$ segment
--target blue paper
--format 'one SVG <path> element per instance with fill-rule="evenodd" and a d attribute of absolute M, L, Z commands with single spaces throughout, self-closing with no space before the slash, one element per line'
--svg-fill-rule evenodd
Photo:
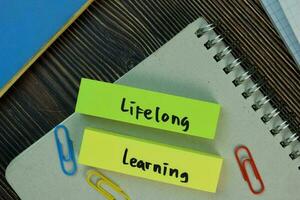
<path fill-rule="evenodd" d="M 7 83 L 43 46 L 47 44 L 50 39 L 58 32 L 87 1 L 88 0 L 0 0 L 0 62 L 0 91 Z"/>

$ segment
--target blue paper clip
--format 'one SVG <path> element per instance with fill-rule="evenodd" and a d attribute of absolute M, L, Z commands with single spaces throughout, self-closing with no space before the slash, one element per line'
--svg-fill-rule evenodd
<path fill-rule="evenodd" d="M 72 140 L 70 138 L 68 130 L 64 125 L 57 125 L 54 130 L 55 140 L 57 147 L 59 157 L 61 168 L 65 175 L 71 176 L 75 174 L 77 169 L 77 166 L 74 153 L 73 144 Z M 67 150 L 68 154 L 66 155 L 64 155 L 63 148 L 63 146 L 59 139 L 58 135 L 59 129 L 63 129 L 65 135 L 67 146 Z M 73 166 L 72 169 L 68 170 L 66 168 L 65 163 L 68 163 L 66 162 L 71 162 Z"/>

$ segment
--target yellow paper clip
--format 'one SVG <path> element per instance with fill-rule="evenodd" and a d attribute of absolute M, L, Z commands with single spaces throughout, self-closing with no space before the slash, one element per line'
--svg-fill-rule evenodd
<path fill-rule="evenodd" d="M 116 200 L 116 198 L 109 192 L 102 187 L 103 184 L 105 184 L 108 186 L 123 197 L 126 200 L 130 200 L 130 197 L 116 184 L 99 172 L 100 171 L 94 170 L 89 170 L 87 173 L 87 175 L 86 180 L 89 185 L 96 190 L 105 197 L 106 197 L 107 200 Z M 92 180 L 93 176 L 97 178 L 97 179 L 95 182 Z"/>

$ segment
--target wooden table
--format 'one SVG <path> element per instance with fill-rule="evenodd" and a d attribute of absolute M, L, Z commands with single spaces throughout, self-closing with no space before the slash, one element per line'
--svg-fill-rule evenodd
<path fill-rule="evenodd" d="M 231 30 L 230 38 L 240 40 L 240 52 L 247 54 L 249 61 L 257 66 L 263 75 L 267 77 L 283 101 L 296 113 L 300 113 L 300 73 L 260 4 L 258 0 L 225 0 L 221 1 L 205 0 L 167 0 L 147 1 L 137 0 L 107 1 L 96 0 L 88 9 L 33 65 L 0 100 L 0 199 L 19 199 L 7 183 L 5 179 L 5 169 L 11 160 L 73 112 L 79 85 L 80 77 L 86 77 L 111 82 L 116 80 L 160 47 L 186 26 L 200 16 L 204 16 L 209 21 L 221 19 L 222 27 Z"/>

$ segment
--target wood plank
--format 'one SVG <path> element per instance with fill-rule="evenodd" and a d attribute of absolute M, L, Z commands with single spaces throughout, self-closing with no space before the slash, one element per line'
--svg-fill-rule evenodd
<path fill-rule="evenodd" d="M 96 0 L 89 8 L 33 65 L 0 100 L 0 195 L 4 200 L 19 199 L 5 181 L 4 174 L 5 168 L 12 159 L 73 112 L 81 76 L 111 82 L 117 79 L 144 59 L 169 40 L 187 25 L 202 15 L 210 21 L 222 19 L 223 27 L 231 31 L 230 40 L 239 39 L 241 48 L 239 53 L 247 53 L 250 62 L 258 67 L 260 72 L 269 79 L 269 83 L 273 86 L 280 97 L 289 107 L 289 111 L 293 110 L 300 120 L 300 73 L 284 45 L 261 6 L 258 0 L 222 0 L 218 1 L 208 0 L 181 0 L 169 1 L 159 0 L 155 1 L 127 0 L 105 1 Z"/>

